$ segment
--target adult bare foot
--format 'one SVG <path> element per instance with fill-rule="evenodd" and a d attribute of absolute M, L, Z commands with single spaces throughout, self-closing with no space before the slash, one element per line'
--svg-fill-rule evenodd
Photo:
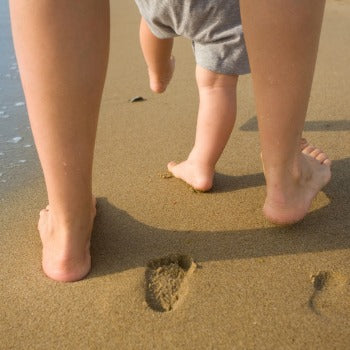
<path fill-rule="evenodd" d="M 96 199 L 93 197 L 90 215 L 81 219 L 77 218 L 74 222 L 66 223 L 65 227 L 58 227 L 53 214 L 48 206 L 40 212 L 40 216 L 38 224 L 38 228 L 43 246 L 42 255 L 42 267 L 45 274 L 50 278 L 57 281 L 67 282 L 71 282 L 79 280 L 85 277 L 89 272 L 91 267 L 90 244 L 91 233 L 94 219 L 96 215 Z"/>
<path fill-rule="evenodd" d="M 318 193 L 329 181 L 331 177 L 331 161 L 323 151 L 313 146 L 309 145 L 305 139 L 301 140 L 301 151 L 298 161 L 298 172 L 292 177 L 281 179 L 274 179 L 272 174 L 267 182 L 269 185 L 267 189 L 267 196 L 263 210 L 266 217 L 272 222 L 278 224 L 292 224 L 297 222 L 304 218 L 308 211 L 314 198 Z"/>
<path fill-rule="evenodd" d="M 320 149 L 313 146 L 308 143 L 306 139 L 302 138 L 301 141 L 301 150 L 305 155 L 309 155 L 317 160 L 322 164 L 328 165 L 330 168 L 331 164 L 331 161 L 326 154 Z"/>
<path fill-rule="evenodd" d="M 199 164 L 188 159 L 178 164 L 173 161 L 168 164 L 168 169 L 175 177 L 180 179 L 184 181 L 196 190 L 203 192 L 210 190 L 212 188 L 215 169 L 208 166 Z"/>
<path fill-rule="evenodd" d="M 175 57 L 171 56 L 165 70 L 161 72 L 154 72 L 149 69 L 148 70 L 150 85 L 151 90 L 156 93 L 161 93 L 165 91 L 172 78 L 174 70 L 175 70 Z"/>

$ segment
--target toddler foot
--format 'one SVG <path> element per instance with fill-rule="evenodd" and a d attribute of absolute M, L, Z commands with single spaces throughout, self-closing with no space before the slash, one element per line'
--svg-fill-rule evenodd
<path fill-rule="evenodd" d="M 209 190 L 212 188 L 214 175 L 214 169 L 210 167 L 197 164 L 195 162 L 188 160 L 182 162 L 178 164 L 173 161 L 168 164 L 168 169 L 175 177 L 180 179 L 184 181 L 196 190 L 204 192 Z"/>
<path fill-rule="evenodd" d="M 304 138 L 301 142 L 300 167 L 299 176 L 288 181 L 282 182 L 269 178 L 270 188 L 267 189 L 267 196 L 263 210 L 266 217 L 272 222 L 278 224 L 292 224 L 297 222 L 304 218 L 308 211 L 314 198 L 318 193 L 329 181 L 331 177 L 331 161 L 325 153 L 321 150 L 308 144 Z"/>
<path fill-rule="evenodd" d="M 93 198 L 90 215 L 80 220 L 78 219 L 72 223 L 68 223 L 63 227 L 57 227 L 53 214 L 50 210 L 49 206 L 42 210 L 41 209 L 38 227 L 43 247 L 42 254 L 42 267 L 45 274 L 50 278 L 57 281 L 68 282 L 76 281 L 85 277 L 89 272 L 91 267 L 90 246 L 90 240 L 93 223 L 96 213 L 96 199 Z"/>
<path fill-rule="evenodd" d="M 161 93 L 165 91 L 172 78 L 175 67 L 175 57 L 171 56 L 168 63 L 163 71 L 155 72 L 154 72 L 149 69 L 148 70 L 151 90 L 156 93 Z"/>

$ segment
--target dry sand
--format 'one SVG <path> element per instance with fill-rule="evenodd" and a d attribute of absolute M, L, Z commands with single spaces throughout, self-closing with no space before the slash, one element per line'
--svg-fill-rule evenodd
<path fill-rule="evenodd" d="M 197 98 L 194 77 L 194 65 L 190 43 L 181 39 L 176 41 L 177 70 L 169 90 L 162 97 L 149 92 L 145 67 L 138 44 L 138 13 L 132 1 L 114 1 L 112 5 L 112 44 L 110 65 L 99 125 L 94 174 L 94 191 L 98 198 L 98 213 L 92 239 L 93 268 L 86 280 L 71 284 L 57 283 L 44 278 L 40 265 L 41 245 L 36 229 L 39 209 L 46 205 L 46 195 L 42 177 L 9 193 L 0 206 L 1 233 L 0 238 L 0 349 L 337 349 L 350 349 L 350 184 L 349 180 L 350 162 L 350 102 L 349 95 L 350 73 L 350 1 L 329 1 L 327 5 L 318 62 L 305 132 L 309 141 L 326 149 L 333 161 L 333 180 L 316 199 L 311 212 L 303 222 L 288 228 L 276 227 L 266 222 L 261 212 L 265 191 L 259 156 L 258 140 L 250 76 L 242 77 L 239 88 L 239 106 L 236 128 L 222 158 L 219 162 L 213 192 L 205 194 L 193 193 L 180 180 L 160 178 L 169 160 L 183 160 L 193 143 Z M 188 279 L 188 292 L 175 310 L 167 312 L 154 311 L 146 302 L 145 287 L 145 273 L 148 262 L 170 254 L 186 254 L 200 265 Z M 147 101 L 130 104 L 129 98 L 142 95 Z"/>

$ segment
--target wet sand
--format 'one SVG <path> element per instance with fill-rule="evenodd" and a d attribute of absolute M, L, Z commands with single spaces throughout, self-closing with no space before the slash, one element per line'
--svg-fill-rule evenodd
<path fill-rule="evenodd" d="M 177 59 L 177 68 L 171 85 L 165 94 L 158 96 L 149 91 L 146 71 L 138 44 L 138 13 L 132 2 L 112 2 L 111 57 L 98 132 L 94 173 L 94 191 L 98 198 L 98 211 L 92 238 L 92 271 L 85 280 L 71 284 L 53 282 L 44 277 L 40 265 L 41 245 L 36 229 L 39 210 L 46 205 L 46 194 L 41 174 L 36 180 L 5 193 L 0 204 L 0 331 L 0 349 L 350 349 L 350 184 L 349 180 L 350 162 L 350 102 L 348 95 L 350 76 L 350 5 L 349 1 L 328 1 L 318 60 L 304 135 L 310 142 L 321 146 L 333 160 L 333 178 L 314 203 L 310 214 L 300 223 L 291 227 L 277 227 L 264 220 L 261 210 L 265 195 L 264 180 L 260 163 L 258 137 L 250 75 L 240 79 L 238 115 L 235 130 L 218 165 L 213 190 L 209 193 L 194 193 L 182 182 L 174 178 L 162 178 L 169 160 L 183 160 L 192 146 L 198 98 L 194 78 L 194 62 L 189 41 L 177 39 L 174 52 Z M 186 276 L 187 267 L 175 262 L 173 266 L 180 279 L 185 276 L 186 288 L 176 288 L 182 300 L 177 307 L 165 312 L 158 311 L 147 300 L 146 270 L 170 254 L 181 254 L 192 258 L 198 268 Z M 147 100 L 131 104 L 128 99 L 141 95 Z"/>
<path fill-rule="evenodd" d="M 40 173 L 40 166 L 38 161 L 27 114 L 26 106 L 21 84 L 18 67 L 12 41 L 8 1 L 0 1 L 0 109 L 0 201 L 3 201 L 3 195 L 37 178 Z"/>

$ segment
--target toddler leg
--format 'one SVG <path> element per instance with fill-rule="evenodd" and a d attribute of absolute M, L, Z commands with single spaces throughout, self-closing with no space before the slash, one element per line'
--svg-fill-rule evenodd
<path fill-rule="evenodd" d="M 267 195 L 264 207 L 264 213 L 271 221 L 282 224 L 288 224 L 301 220 L 307 213 L 313 199 L 330 178 L 330 159 L 320 150 L 304 144 L 300 152 L 300 141 L 307 110 L 314 71 L 324 7 L 324 1 L 320 0 L 301 1 L 285 0 L 262 1 L 258 0 L 241 0 L 242 20 L 251 67 L 257 108 L 263 161 L 267 187 Z"/>
<path fill-rule="evenodd" d="M 197 65 L 196 72 L 196 76 L 200 99 L 196 133 L 195 144 L 191 152 L 186 160 L 178 164 L 171 162 L 168 165 L 168 169 L 174 176 L 183 180 L 192 186 L 195 190 L 206 191 L 212 187 L 215 168 L 216 164 L 224 149 L 232 131 L 235 122 L 236 112 L 236 88 L 238 79 L 238 75 L 225 75 L 212 72 Z"/>
<path fill-rule="evenodd" d="M 151 32 L 145 20 L 142 17 L 140 27 L 140 42 L 143 53 L 148 69 L 151 90 L 157 93 L 161 93 L 165 91 L 172 77 L 175 66 L 175 58 L 171 55 L 173 44 L 173 39 L 159 39 Z"/>

